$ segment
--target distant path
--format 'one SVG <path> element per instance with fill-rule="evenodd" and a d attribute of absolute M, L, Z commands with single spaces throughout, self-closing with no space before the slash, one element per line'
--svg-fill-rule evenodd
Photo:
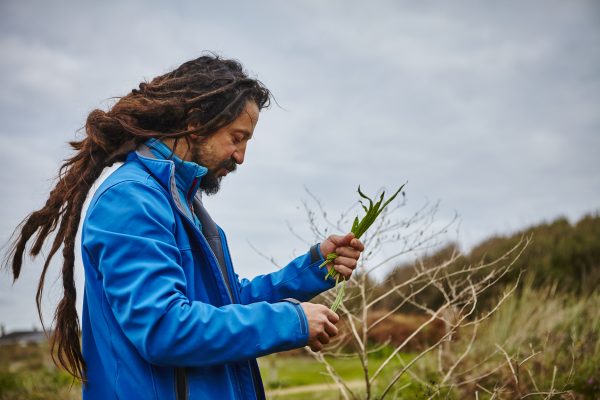
<path fill-rule="evenodd" d="M 273 396 L 289 395 L 305 393 L 316 392 L 327 390 L 338 390 L 338 386 L 334 383 L 324 383 L 322 384 L 317 384 L 297 386 L 279 389 L 270 390 L 266 393 L 268 397 Z M 352 381 L 346 382 L 346 385 L 351 389 L 358 389 L 364 386 L 364 380 L 356 380 Z"/>

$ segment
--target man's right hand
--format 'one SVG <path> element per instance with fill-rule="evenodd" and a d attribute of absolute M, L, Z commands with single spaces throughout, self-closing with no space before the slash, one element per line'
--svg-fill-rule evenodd
<path fill-rule="evenodd" d="M 330 339 L 338 334 L 338 330 L 335 325 L 339 320 L 339 316 L 327 307 L 323 305 L 306 302 L 300 304 L 304 311 L 308 321 L 309 331 L 309 335 L 308 346 L 315 352 L 322 350 L 324 345 L 329 343 Z"/>

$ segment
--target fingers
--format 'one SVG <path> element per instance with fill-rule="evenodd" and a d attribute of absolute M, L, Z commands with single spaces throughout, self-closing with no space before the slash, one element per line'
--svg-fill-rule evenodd
<path fill-rule="evenodd" d="M 360 240 L 355 238 L 354 234 L 351 232 L 343 236 L 337 235 L 331 235 L 328 239 L 338 247 L 349 246 L 360 252 L 364 251 L 364 244 Z"/>
<path fill-rule="evenodd" d="M 361 251 L 364 251 L 364 245 L 360 240 L 355 238 L 353 233 L 351 232 L 345 235 L 331 235 L 326 240 L 321 243 L 321 254 L 327 254 L 334 252 L 339 255 L 345 256 L 350 258 L 359 259 Z"/>
<path fill-rule="evenodd" d="M 305 302 L 300 304 L 305 313 L 308 320 L 309 330 L 309 339 L 307 344 L 313 351 L 317 352 L 322 350 L 324 346 L 330 342 L 331 338 L 338 334 L 338 329 L 334 326 L 340 319 L 338 315 L 326 306 L 319 304 Z"/>
<path fill-rule="evenodd" d="M 310 347 L 312 351 L 317 352 L 321 351 L 323 349 L 323 345 L 318 341 L 316 341 L 314 342 L 309 344 Z"/>
<path fill-rule="evenodd" d="M 346 267 L 346 268 L 355 269 L 357 265 L 357 259 L 347 257 L 339 256 L 334 260 L 334 264 L 340 265 Z"/>
<path fill-rule="evenodd" d="M 332 337 L 335 337 L 338 333 L 338 329 L 331 321 L 326 321 L 324 325 L 324 330 L 320 332 L 315 336 L 313 340 L 310 341 L 309 345 L 311 349 L 316 352 L 321 351 L 326 344 L 330 343 Z"/>
<path fill-rule="evenodd" d="M 339 235 L 331 235 L 328 239 L 337 246 L 339 247 L 344 246 L 349 246 L 352 241 L 354 238 L 354 234 L 350 232 L 350 233 L 347 234 L 343 236 Z"/>
<path fill-rule="evenodd" d="M 349 257 L 358 258 L 363 250 L 364 252 L 364 244 L 358 239 L 356 239 L 352 233 L 348 233 L 347 235 L 343 236 L 336 235 L 332 235 L 328 238 L 335 246 L 335 252 L 339 255 L 345 255 Z"/>
<path fill-rule="evenodd" d="M 358 251 L 348 247 L 339 248 L 336 252 L 338 256 L 335 260 L 333 267 L 338 272 L 348 280 L 351 276 L 353 271 L 357 266 L 357 260 L 361 254 Z"/>
<path fill-rule="evenodd" d="M 360 257 L 361 251 L 357 250 L 352 247 L 344 246 L 346 247 L 340 247 L 336 249 L 336 253 L 338 256 L 342 256 L 352 258 L 356 260 Z"/>
<path fill-rule="evenodd" d="M 354 270 L 345 266 L 336 264 L 333 268 L 341 274 L 346 280 L 350 278 Z"/>
<path fill-rule="evenodd" d="M 338 333 L 338 328 L 333 324 L 329 322 L 325 324 L 325 332 L 331 337 L 333 337 L 337 335 Z"/>
<path fill-rule="evenodd" d="M 324 345 L 328 344 L 330 341 L 330 336 L 325 332 L 321 332 L 321 333 L 317 335 L 317 341 L 323 345 Z"/>
<path fill-rule="evenodd" d="M 338 314 L 337 314 L 330 309 L 324 306 L 326 311 L 325 311 L 327 318 L 331 323 L 335 324 L 339 321 L 339 317 Z"/>
<path fill-rule="evenodd" d="M 354 249 L 359 251 L 360 252 L 364 251 L 364 244 L 358 239 L 352 239 L 350 242 L 350 247 L 351 245 Z"/>

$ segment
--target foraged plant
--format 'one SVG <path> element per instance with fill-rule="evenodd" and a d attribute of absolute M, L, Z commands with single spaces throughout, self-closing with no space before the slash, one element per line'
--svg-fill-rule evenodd
<path fill-rule="evenodd" d="M 400 192 L 406 184 L 403 184 L 391 197 L 384 202 L 385 191 L 382 191 L 378 202 L 376 203 L 362 192 L 359 185 L 357 190 L 360 196 L 369 202 L 368 208 L 361 199 L 359 201 L 365 213 L 364 217 L 360 220 L 356 216 L 353 222 L 351 231 L 357 239 L 363 235 L 385 208 Z M 331 310 L 336 312 L 343 300 L 345 291 L 345 278 L 340 285 L 341 274 L 332 267 L 328 272 L 324 279 L 331 277 L 335 279 L 338 290 L 335 300 L 331 306 Z M 327 254 L 325 261 L 318 267 L 321 268 L 332 262 L 339 256 L 334 252 Z"/>

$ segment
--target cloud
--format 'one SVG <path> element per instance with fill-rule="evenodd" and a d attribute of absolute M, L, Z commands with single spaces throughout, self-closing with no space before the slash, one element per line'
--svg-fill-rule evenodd
<path fill-rule="evenodd" d="M 215 220 L 226 230 L 239 275 L 250 276 L 271 271 L 273 267 L 250 248 L 247 241 L 282 262 L 305 250 L 307 246 L 288 232 L 286 221 L 312 241 L 301 207 L 306 185 L 333 215 L 353 204 L 358 183 L 371 192 L 408 181 L 406 214 L 428 201 L 441 199 L 439 224 L 450 219 L 455 210 L 462 216 L 460 239 L 468 246 L 492 233 L 506 232 L 562 214 L 574 219 L 599 207 L 600 179 L 597 175 L 600 119 L 600 27 L 597 23 L 598 5 L 592 1 L 569 2 L 545 1 L 474 4 L 466 1 L 429 5 L 422 3 L 386 1 L 369 4 L 345 1 L 286 3 L 272 1 L 220 3 L 137 1 L 77 2 L 7 1 L 0 4 L 0 82 L 4 89 L 0 97 L 0 199 L 0 238 L 6 239 L 22 217 L 43 204 L 62 160 L 70 154 L 66 142 L 73 139 L 91 109 L 110 107 L 112 96 L 124 95 L 143 81 L 165 72 L 205 50 L 215 50 L 225 56 L 237 58 L 275 93 L 278 105 L 263 113 L 243 166 L 225 180 L 222 192 L 205 200 Z M 0 313 L 8 326 L 29 326 L 37 320 L 32 304 L 40 262 L 28 263 L 24 277 L 12 288 L 8 280 L 0 279 Z"/>

